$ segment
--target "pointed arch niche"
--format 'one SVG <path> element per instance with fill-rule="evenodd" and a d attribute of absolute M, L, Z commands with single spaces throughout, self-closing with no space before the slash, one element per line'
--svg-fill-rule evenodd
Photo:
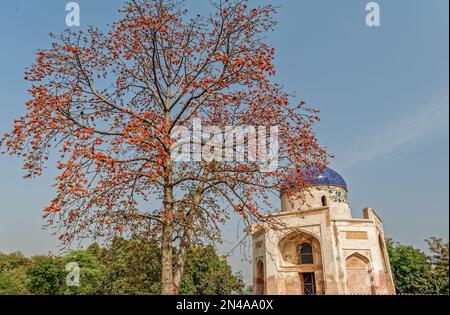
<path fill-rule="evenodd" d="M 372 269 L 371 267 L 370 260 L 366 257 L 358 253 L 355 253 L 347 257 L 346 261 L 347 281 L 348 291 L 350 295 L 370 295 L 375 293 L 374 288 Z"/>
<path fill-rule="evenodd" d="M 279 262 L 280 270 L 284 273 L 286 290 L 286 294 L 315 295 L 320 295 L 325 293 L 325 286 L 323 269 L 321 245 L 319 239 L 310 233 L 298 230 L 290 233 L 281 239 L 278 245 L 280 255 Z"/>

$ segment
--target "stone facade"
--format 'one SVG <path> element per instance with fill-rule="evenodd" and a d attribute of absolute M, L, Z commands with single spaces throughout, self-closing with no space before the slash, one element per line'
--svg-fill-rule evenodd
<path fill-rule="evenodd" d="M 364 210 L 363 219 L 356 219 L 352 217 L 347 197 L 347 188 L 330 184 L 324 185 L 316 185 L 301 194 L 305 197 L 301 201 L 295 197 L 288 198 L 285 194 L 281 194 L 282 211 L 267 216 L 265 224 L 255 225 L 250 228 L 253 238 L 254 284 L 254 293 L 260 295 L 295 295 L 316 294 L 320 295 L 371 294 L 395 294 L 394 284 L 389 262 L 382 222 L 373 209 L 368 208 Z"/>

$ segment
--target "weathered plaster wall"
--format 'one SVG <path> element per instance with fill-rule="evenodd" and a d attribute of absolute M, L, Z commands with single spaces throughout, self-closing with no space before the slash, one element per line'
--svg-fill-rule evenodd
<path fill-rule="evenodd" d="M 393 282 L 386 250 L 382 223 L 373 209 L 364 209 L 364 219 L 353 219 L 346 198 L 337 200 L 330 195 L 337 192 L 325 192 L 315 186 L 308 196 L 309 207 L 298 201 L 291 201 L 282 195 L 282 212 L 269 216 L 266 224 L 253 228 L 254 278 L 255 293 L 261 286 L 258 276 L 257 263 L 261 262 L 264 267 L 264 294 L 286 294 L 290 295 L 303 294 L 303 289 L 301 273 L 306 272 L 314 272 L 316 279 L 317 294 L 395 294 Z M 299 265 L 297 248 L 300 243 L 309 241 L 313 245 L 314 265 Z M 322 206 L 322 198 L 325 194 L 327 198 L 327 206 Z"/>

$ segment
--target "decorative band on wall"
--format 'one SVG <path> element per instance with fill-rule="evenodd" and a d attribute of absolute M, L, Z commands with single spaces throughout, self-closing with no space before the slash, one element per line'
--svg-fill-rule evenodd
<path fill-rule="evenodd" d="M 364 231 L 350 231 L 346 232 L 346 237 L 347 239 L 358 240 L 368 240 L 368 233 Z"/>

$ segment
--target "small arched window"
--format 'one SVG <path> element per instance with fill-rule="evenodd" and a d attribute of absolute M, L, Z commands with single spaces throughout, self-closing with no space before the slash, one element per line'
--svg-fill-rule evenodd
<path fill-rule="evenodd" d="M 328 205 L 327 199 L 326 196 L 323 196 L 322 199 L 322 205 L 323 207 L 327 207 Z"/>
<path fill-rule="evenodd" d="M 300 263 L 300 264 L 304 265 L 305 264 L 314 264 L 313 254 L 313 250 L 311 244 L 308 244 L 307 243 L 300 245 L 299 251 Z"/>

